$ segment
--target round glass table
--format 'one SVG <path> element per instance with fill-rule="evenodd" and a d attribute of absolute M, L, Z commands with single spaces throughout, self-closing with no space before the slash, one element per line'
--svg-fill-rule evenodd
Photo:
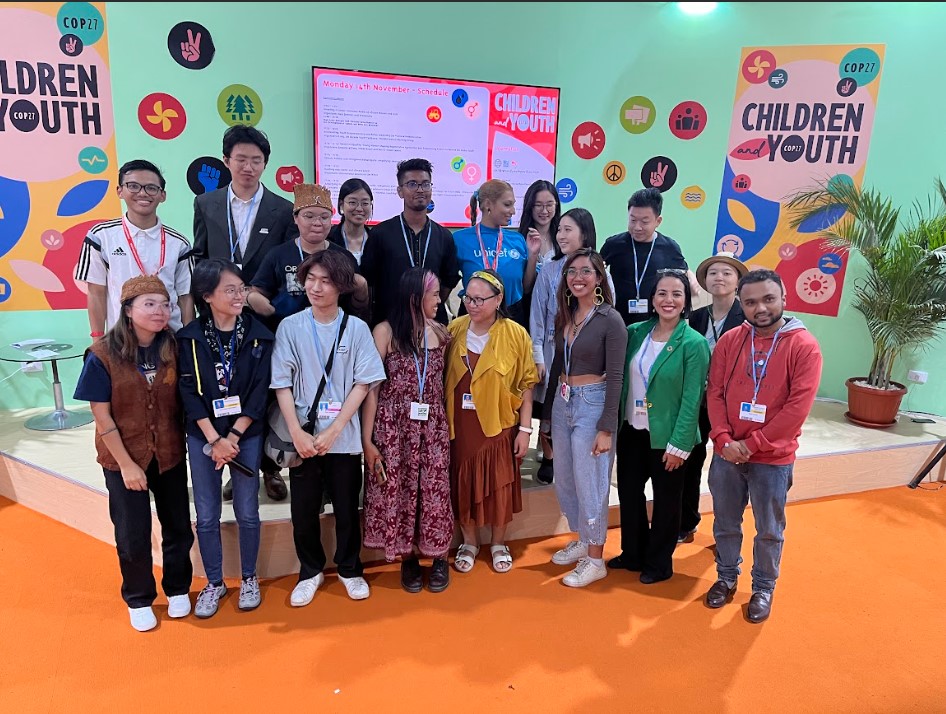
<path fill-rule="evenodd" d="M 70 340 L 54 340 L 25 340 L 0 347 L 0 360 L 21 363 L 37 363 L 50 362 L 52 371 L 53 383 L 54 411 L 32 417 L 24 425 L 30 429 L 42 431 L 53 431 L 82 426 L 94 421 L 90 410 L 72 411 L 65 409 L 61 384 L 57 364 L 59 360 L 81 358 L 89 345 Z"/>

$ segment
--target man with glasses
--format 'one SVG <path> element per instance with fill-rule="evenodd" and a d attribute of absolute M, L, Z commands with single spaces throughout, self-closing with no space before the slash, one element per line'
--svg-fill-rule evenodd
<path fill-rule="evenodd" d="M 116 323 L 121 314 L 121 292 L 123 284 L 129 279 L 142 276 L 157 276 L 168 290 L 171 312 L 169 327 L 176 331 L 194 318 L 194 304 L 190 294 L 193 252 L 190 243 L 182 234 L 161 222 L 157 215 L 157 207 L 166 200 L 164 176 L 152 162 L 138 159 L 126 163 L 119 169 L 116 193 L 125 204 L 126 212 L 122 217 L 96 224 L 85 238 L 74 274 L 76 280 L 87 284 L 89 320 L 92 338 L 97 339 Z"/>
<path fill-rule="evenodd" d="M 422 265 L 436 274 L 440 280 L 443 303 L 438 307 L 437 319 L 446 325 L 447 315 L 444 305 L 449 295 L 461 278 L 456 248 L 450 231 L 429 218 L 427 210 L 432 198 L 432 165 L 427 159 L 415 158 L 400 162 L 397 167 L 397 194 L 403 200 L 404 210 L 399 215 L 378 224 L 371 232 L 371 240 L 366 243 L 359 270 L 373 290 L 372 321 L 373 326 L 387 319 L 389 306 L 395 303 L 401 275 L 412 267 Z"/>
<path fill-rule="evenodd" d="M 240 267 L 244 281 L 251 284 L 265 257 L 272 249 L 297 237 L 298 230 L 294 221 L 292 203 L 268 190 L 260 180 L 271 153 L 270 143 L 265 134 L 251 126 L 234 125 L 225 132 L 223 139 L 223 159 L 232 176 L 230 185 L 196 196 L 194 203 L 194 250 L 196 261 L 206 258 L 221 258 L 232 261 Z M 284 500 L 289 493 L 275 463 L 264 455 L 261 466 L 266 493 L 274 501 Z M 233 483 L 229 479 L 223 488 L 223 499 L 231 500 Z"/>

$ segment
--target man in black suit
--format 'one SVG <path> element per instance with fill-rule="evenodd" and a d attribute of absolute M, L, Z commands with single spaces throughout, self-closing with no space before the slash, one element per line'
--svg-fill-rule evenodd
<path fill-rule="evenodd" d="M 269 160 L 271 149 L 267 136 L 252 126 L 234 125 L 225 132 L 223 139 L 223 161 L 233 176 L 229 186 L 197 196 L 194 203 L 194 254 L 196 262 L 206 258 L 220 258 L 231 260 L 241 267 L 244 283 L 250 285 L 268 250 L 297 237 L 299 232 L 293 217 L 293 203 L 269 191 L 261 182 L 260 178 Z M 261 465 L 266 493 L 271 500 L 280 501 L 286 498 L 288 490 L 276 464 L 264 454 Z M 222 489 L 225 501 L 232 499 L 232 484 L 229 480 Z"/>

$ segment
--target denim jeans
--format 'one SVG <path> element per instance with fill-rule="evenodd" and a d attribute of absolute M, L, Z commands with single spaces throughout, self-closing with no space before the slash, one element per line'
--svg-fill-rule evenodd
<path fill-rule="evenodd" d="M 551 417 L 552 440 L 555 445 L 554 478 L 556 494 L 570 529 L 578 534 L 580 542 L 587 544 L 604 545 L 607 533 L 611 467 L 614 462 L 616 440 L 612 433 L 612 447 L 609 453 L 593 457 L 591 453 L 598 431 L 597 424 L 603 412 L 607 386 L 602 383 L 572 388 L 567 403 L 556 390 Z"/>
<path fill-rule="evenodd" d="M 196 528 L 201 557 L 208 580 L 215 584 L 223 582 L 223 559 L 220 526 L 222 510 L 222 469 L 216 469 L 211 458 L 203 454 L 204 439 L 188 435 L 187 442 L 196 516 Z M 260 525 L 258 495 L 260 478 L 252 477 L 234 469 L 231 473 L 233 492 L 233 508 L 238 525 L 242 578 L 256 575 L 258 553 L 260 546 Z M 262 435 L 240 439 L 238 460 L 255 472 L 259 470 L 261 455 Z"/>
<path fill-rule="evenodd" d="M 736 581 L 740 573 L 743 516 L 747 503 L 751 502 L 756 531 L 753 547 L 752 591 L 773 592 L 778 577 L 786 524 L 785 508 L 788 492 L 793 482 L 793 464 L 773 465 L 754 463 L 734 464 L 714 454 L 708 480 L 714 508 L 714 535 L 716 543 L 716 564 L 719 578 L 731 582 Z"/>

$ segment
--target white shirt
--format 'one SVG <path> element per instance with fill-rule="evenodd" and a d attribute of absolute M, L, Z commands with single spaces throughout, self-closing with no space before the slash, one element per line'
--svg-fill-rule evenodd
<path fill-rule="evenodd" d="M 129 247 L 123 226 L 126 226 L 146 272 L 150 275 L 157 274 L 168 291 L 172 310 L 169 325 L 175 331 L 183 327 L 178 297 L 190 293 L 193 262 L 191 244 L 182 234 L 158 221 L 155 226 L 146 230 L 134 226 L 123 217 L 94 225 L 85 238 L 74 274 L 76 281 L 107 286 L 106 331 L 115 324 L 120 314 L 120 297 L 123 284 L 130 278 L 139 277 L 142 273 Z M 166 242 L 164 263 L 159 266 L 161 250 L 161 228 L 165 230 Z"/>
<path fill-rule="evenodd" d="M 232 188 L 232 183 L 228 187 L 229 204 L 233 222 L 233 237 L 238 240 L 240 248 L 240 257 L 245 255 L 249 238 L 258 213 L 264 190 L 261 182 L 254 196 L 250 200 L 245 201 L 236 196 Z"/>
<path fill-rule="evenodd" d="M 667 343 L 650 340 L 646 340 L 642 347 L 631 359 L 629 370 L 631 380 L 627 402 L 625 406 L 625 417 L 627 421 L 633 428 L 641 430 L 649 430 L 649 420 L 646 414 L 640 415 L 635 415 L 635 401 L 640 400 L 646 400 L 646 391 L 641 371 L 649 377 L 651 370 L 656 359 Z"/>
<path fill-rule="evenodd" d="M 468 329 L 467 336 L 467 348 L 468 352 L 473 352 L 479 355 L 482 355 L 489 340 L 489 334 L 488 332 L 482 335 L 477 335 L 470 329 Z"/>

